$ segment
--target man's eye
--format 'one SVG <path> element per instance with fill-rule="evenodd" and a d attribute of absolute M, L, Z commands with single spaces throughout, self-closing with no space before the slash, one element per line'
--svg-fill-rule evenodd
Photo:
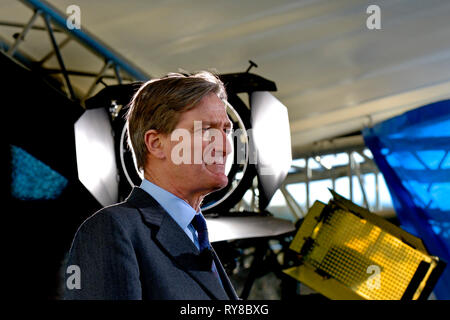
<path fill-rule="evenodd" d="M 210 132 L 211 134 L 211 127 L 204 127 L 206 128 L 202 128 L 203 135 L 203 139 L 205 140 L 209 140 L 211 135 Z"/>

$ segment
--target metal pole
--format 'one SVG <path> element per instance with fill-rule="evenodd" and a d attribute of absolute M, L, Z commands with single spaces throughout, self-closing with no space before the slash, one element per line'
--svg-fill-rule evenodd
<path fill-rule="evenodd" d="M 379 185 L 379 181 L 378 172 L 375 172 L 375 190 L 376 194 L 375 195 L 376 197 L 375 202 L 376 200 L 375 206 L 377 211 L 379 211 L 381 210 L 380 206 L 380 202 Z"/>
<path fill-rule="evenodd" d="M 330 170 L 330 174 L 332 182 L 332 188 L 335 192 L 336 186 L 336 181 L 335 174 L 335 170 L 333 170 L 333 166 Z M 336 154 L 334 154 L 334 158 L 336 159 Z"/>
<path fill-rule="evenodd" d="M 353 188 L 352 171 L 352 161 L 351 152 L 348 152 L 348 171 L 349 183 L 350 201 L 353 201 Z"/>
<path fill-rule="evenodd" d="M 305 215 L 303 210 L 302 209 L 298 204 L 284 185 L 280 187 L 280 191 L 281 191 L 285 199 L 288 206 L 296 219 L 297 220 L 304 216 Z"/>
<path fill-rule="evenodd" d="M 63 74 L 64 84 L 69 93 L 69 97 L 74 100 L 76 97 L 72 88 L 69 77 L 66 70 L 64 63 L 55 38 L 52 29 L 50 22 L 50 19 L 48 15 L 44 15 L 44 20 L 47 27 L 48 32 L 59 64 Z"/>
<path fill-rule="evenodd" d="M 70 75 L 85 77 L 97 77 L 98 73 L 81 71 L 71 70 L 66 70 L 67 74 Z M 48 74 L 54 74 L 61 73 L 63 72 L 59 69 L 47 68 L 43 68 L 43 71 Z M 102 78 L 105 79 L 117 79 L 116 75 L 103 75 Z M 128 77 L 123 77 L 122 79 L 124 80 L 133 81 L 133 79 Z"/>
<path fill-rule="evenodd" d="M 281 188 L 280 189 L 280 190 L 284 197 L 287 205 L 295 219 L 296 220 L 298 220 L 300 218 L 293 205 L 290 200 L 286 194 L 286 191 Z"/>
<path fill-rule="evenodd" d="M 310 206 L 310 200 L 309 196 L 310 192 L 309 183 L 311 175 L 311 170 L 308 163 L 308 158 L 305 158 L 305 172 L 306 178 L 305 176 L 306 190 L 306 209 L 309 210 Z"/>
<path fill-rule="evenodd" d="M 55 54 L 55 50 L 52 50 L 42 58 L 39 62 L 40 65 L 44 64 L 47 60 L 48 60 Z M 70 38 L 72 37 L 68 36 L 59 44 L 59 48 L 61 49 L 72 39 Z"/>
<path fill-rule="evenodd" d="M 119 84 L 122 84 L 123 81 L 121 76 L 120 73 L 120 67 L 116 64 L 115 63 L 114 68 L 115 75 L 117 79 Z"/>
<path fill-rule="evenodd" d="M 364 204 L 368 210 L 370 210 L 368 201 L 365 190 L 361 175 L 359 163 L 353 158 L 353 153 L 351 154 L 352 160 L 352 162 L 354 165 L 356 176 L 357 176 L 360 187 L 363 197 Z"/>
<path fill-rule="evenodd" d="M 30 29 L 33 25 L 36 19 L 41 12 L 40 10 L 36 10 L 33 15 L 20 34 L 13 45 L 10 47 L 7 53 L 10 57 L 12 57 L 18 46 L 24 39 L 26 35 Z"/>
<path fill-rule="evenodd" d="M 93 92 L 98 83 L 99 80 L 110 66 L 112 62 L 110 61 L 106 61 L 104 65 L 100 71 L 97 75 L 85 96 L 83 97 L 82 101 L 84 102 Z"/>
<path fill-rule="evenodd" d="M 26 24 L 22 23 L 11 22 L 7 21 L 0 21 L 0 26 L 15 27 L 19 28 L 23 28 L 27 25 Z M 30 29 L 40 31 L 44 31 L 48 30 L 44 27 L 40 26 L 34 26 L 34 25 L 30 27 L 32 28 Z M 54 28 L 53 31 L 56 32 L 64 32 L 60 29 Z"/>
<path fill-rule="evenodd" d="M 256 198 L 254 186 L 252 186 L 251 191 L 251 197 L 250 210 L 253 212 L 255 210 L 255 206 Z"/>

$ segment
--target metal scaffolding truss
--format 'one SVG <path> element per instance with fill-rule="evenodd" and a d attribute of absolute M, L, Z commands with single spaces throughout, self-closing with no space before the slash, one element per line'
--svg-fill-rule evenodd
<path fill-rule="evenodd" d="M 44 0 L 19 0 L 30 9 L 31 16 L 27 22 L 7 21 L 0 21 L 0 40 L 1 48 L 7 55 L 29 68 L 37 71 L 46 77 L 57 78 L 62 84 L 62 91 L 71 99 L 84 105 L 84 101 L 93 95 L 100 83 L 119 84 L 126 82 L 149 80 L 150 76 L 103 43 L 83 28 L 69 28 L 67 24 L 67 16 Z M 95 70 L 72 68 L 69 60 L 63 58 L 62 50 L 71 42 L 75 42 L 103 61 L 102 68 Z M 47 53 L 38 58 L 32 58 L 34 52 L 26 52 L 23 43 L 29 40 L 31 30 L 47 33 L 50 41 L 48 43 L 49 49 Z M 71 77 L 85 77 L 91 79 L 90 85 L 82 87 L 75 87 Z M 1 36 L 2 27 L 17 28 L 18 32 L 14 33 L 12 40 Z M 45 64 L 55 57 L 57 61 L 57 67 L 49 67 Z M 65 35 L 61 40 L 57 40 L 56 34 Z M 40 17 L 44 25 L 36 25 Z"/>
<path fill-rule="evenodd" d="M 346 145 L 344 149 L 340 144 L 340 141 L 333 141 L 337 142 L 338 148 L 325 148 L 308 153 L 303 154 L 302 158 L 296 158 L 292 165 L 287 177 L 279 189 L 290 216 L 291 217 L 285 217 L 296 221 L 305 217 L 309 209 L 313 204 L 310 199 L 314 197 L 311 184 L 317 181 L 322 181 L 327 180 L 332 182 L 330 188 L 338 192 L 336 188 L 336 181 L 344 176 L 348 178 L 349 200 L 354 201 L 353 195 L 356 187 L 361 197 L 361 205 L 374 212 L 380 213 L 390 218 L 395 214 L 389 206 L 387 199 L 381 199 L 382 195 L 380 192 L 380 171 L 368 152 L 369 156 L 365 153 L 368 151 L 364 145 L 356 145 L 352 146 Z M 255 183 L 249 191 L 249 197 L 244 197 L 232 210 L 239 211 L 251 210 L 258 207 L 258 191 L 257 186 Z M 324 162 L 324 158 L 338 154 L 346 154 L 349 160 L 344 163 L 331 165 Z M 367 188 L 367 182 L 364 177 L 369 174 L 374 174 L 373 186 L 371 194 L 372 198 L 370 200 Z M 296 184 L 304 184 L 305 192 L 301 194 L 294 194 L 289 190 L 289 186 Z M 326 187 L 319 192 L 325 193 L 329 193 Z M 298 165 L 297 160 L 302 160 L 302 164 Z"/>
<path fill-rule="evenodd" d="M 348 177 L 350 200 L 353 200 L 353 189 L 356 187 L 360 188 L 363 202 L 363 206 L 377 212 L 380 208 L 379 181 L 378 177 L 379 171 L 374 161 L 363 152 L 364 148 L 360 147 L 354 148 L 350 148 L 345 152 L 348 156 L 348 163 L 344 165 L 331 166 L 324 164 L 322 160 L 323 156 L 336 154 L 329 151 L 321 154 L 315 153 L 304 157 L 304 166 L 299 166 L 293 165 L 291 170 L 283 184 L 280 188 L 280 190 L 284 197 L 287 206 L 295 219 L 295 220 L 303 218 L 306 214 L 307 210 L 311 207 L 310 198 L 310 183 L 315 181 L 324 180 L 331 180 L 332 184 L 332 189 L 335 190 L 335 184 L 336 180 L 342 177 Z M 304 183 L 306 191 L 305 195 L 306 200 L 303 208 L 289 191 L 286 186 L 297 183 Z M 370 205 L 368 199 L 366 188 L 364 181 L 363 176 L 372 173 L 375 175 L 375 204 Z M 309 164 L 314 161 L 317 165 L 312 168 Z M 357 182 L 357 186 L 354 186 L 353 177 L 356 177 Z M 364 161 L 356 161 L 356 155 Z"/>
<path fill-rule="evenodd" d="M 100 89 L 100 84 L 107 85 L 136 81 L 145 81 L 152 78 L 128 60 L 88 32 L 84 27 L 71 29 L 67 25 L 67 15 L 60 11 L 44 0 L 20 0 L 24 7 L 29 9 L 30 15 L 28 21 L 0 21 L 0 49 L 13 59 L 29 68 L 38 72 L 45 77 L 57 79 L 57 83 L 64 94 L 71 99 L 83 105 L 85 101 Z M 362 194 L 364 205 L 369 208 L 369 203 L 363 180 L 364 174 L 375 173 L 376 187 L 378 191 L 378 169 L 374 162 L 363 153 L 364 145 L 361 137 L 341 139 L 343 143 L 339 147 L 339 141 L 332 141 L 337 146 L 334 150 L 318 151 L 300 156 L 305 160 L 305 167 L 293 166 L 280 190 L 284 197 L 288 207 L 296 219 L 303 218 L 310 205 L 310 183 L 314 181 L 330 179 L 334 190 L 336 179 L 345 176 L 349 177 L 350 199 L 353 194 L 354 183 L 352 177 L 356 177 Z M 73 60 L 64 58 L 64 49 L 76 42 L 81 50 L 89 51 L 101 62 L 91 69 L 89 64 L 82 63 L 83 71 L 78 67 L 72 65 Z M 35 52 L 27 51 L 25 44 L 37 33 L 46 33 L 48 36 L 46 52 L 37 57 Z M 348 164 L 330 167 L 323 163 L 322 156 L 339 152 L 347 152 L 349 160 Z M 295 183 L 305 183 L 306 189 L 306 204 L 302 207 L 295 198 L 288 190 L 287 186 Z M 253 186 L 250 209 L 257 207 L 258 190 Z M 82 87 L 74 85 L 73 77 L 89 79 L 89 84 Z M 5 28 L 16 29 L 12 37 L 3 35 Z M 356 153 L 365 160 L 361 163 L 355 160 Z M 310 159 L 318 164 L 312 169 L 309 165 Z M 379 202 L 378 193 L 376 203 L 373 209 L 377 209 Z M 242 200 L 236 207 L 243 207 Z M 57 63 L 50 64 L 51 60 Z"/>

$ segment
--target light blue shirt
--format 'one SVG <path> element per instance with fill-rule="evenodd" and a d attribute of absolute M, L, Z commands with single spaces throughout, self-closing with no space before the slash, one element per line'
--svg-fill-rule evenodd
<path fill-rule="evenodd" d="M 174 220 L 186 234 L 196 246 L 199 250 L 198 236 L 196 231 L 191 222 L 196 214 L 200 213 L 200 211 L 197 213 L 187 202 L 162 188 L 156 185 L 145 179 L 143 179 L 140 187 L 154 198 L 161 206 Z"/>

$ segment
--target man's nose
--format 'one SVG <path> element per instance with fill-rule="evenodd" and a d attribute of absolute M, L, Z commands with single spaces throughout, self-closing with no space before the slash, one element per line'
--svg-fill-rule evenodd
<path fill-rule="evenodd" d="M 227 157 L 232 151 L 232 143 L 231 145 L 230 137 L 224 132 L 222 132 L 222 139 L 214 139 L 214 140 L 210 146 L 211 148 L 212 146 L 212 152 L 214 156 Z"/>
<path fill-rule="evenodd" d="M 227 157 L 232 151 L 232 147 L 231 140 L 228 134 L 224 132 L 223 131 L 224 147 L 224 157 Z"/>

